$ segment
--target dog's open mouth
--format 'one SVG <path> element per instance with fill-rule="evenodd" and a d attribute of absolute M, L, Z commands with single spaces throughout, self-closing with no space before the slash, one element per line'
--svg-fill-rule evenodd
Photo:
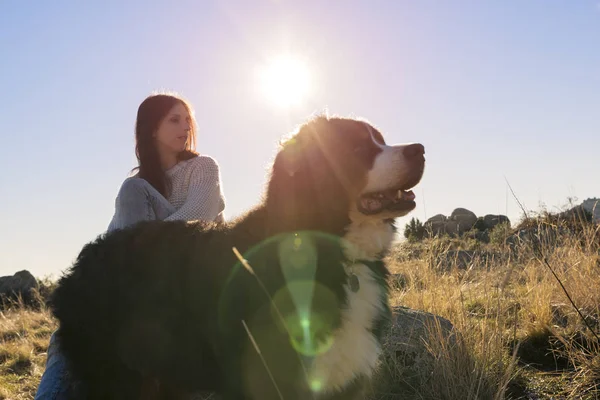
<path fill-rule="evenodd" d="M 360 212 L 367 215 L 371 215 L 379 213 L 383 211 L 410 211 L 416 206 L 415 199 L 415 195 L 412 190 L 393 189 L 390 190 L 365 194 L 361 196 L 358 201 L 358 208 Z"/>

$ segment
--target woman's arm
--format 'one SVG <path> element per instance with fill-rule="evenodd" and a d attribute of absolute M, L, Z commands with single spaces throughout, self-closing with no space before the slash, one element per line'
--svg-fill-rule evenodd
<path fill-rule="evenodd" d="M 225 206 L 225 200 L 221 188 L 220 170 L 218 165 L 215 160 L 210 157 L 202 156 L 194 160 L 186 200 L 184 204 L 176 211 L 172 214 L 165 218 L 165 220 L 194 220 L 215 221 L 216 219 L 223 218 L 221 214 Z"/>
<path fill-rule="evenodd" d="M 125 228 L 141 221 L 163 219 L 174 213 L 175 209 L 159 192 L 144 179 L 136 177 L 130 177 L 125 180 L 122 185 L 115 201 L 115 213 L 108 227 L 108 231 Z"/>

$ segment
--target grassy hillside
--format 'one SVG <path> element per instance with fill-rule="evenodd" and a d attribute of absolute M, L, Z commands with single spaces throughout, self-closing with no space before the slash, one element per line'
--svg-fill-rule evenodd
<path fill-rule="evenodd" d="M 526 235 L 512 235 L 511 229 L 499 228 L 491 235 L 491 242 L 486 244 L 470 239 L 444 237 L 397 245 L 389 259 L 392 271 L 392 303 L 444 316 L 453 323 L 458 334 L 457 340 L 450 344 L 440 339 L 440 334 L 433 329 L 428 341 L 429 351 L 436 360 L 433 374 L 414 377 L 409 384 L 392 360 L 383 363 L 377 386 L 373 388 L 373 399 L 391 399 L 400 398 L 457 400 L 518 398 L 529 399 L 600 399 L 600 344 L 590 329 L 600 333 L 600 234 L 598 226 L 581 222 L 564 222 L 547 215 L 520 227 L 528 230 Z M 45 308 L 30 309 L 18 304 L 13 304 L 0 313 L 0 399 L 32 399 L 44 366 L 46 345 L 56 324 Z"/>
<path fill-rule="evenodd" d="M 38 384 L 44 369 L 46 358 L 46 351 L 50 336 L 57 326 L 56 322 L 52 317 L 47 309 L 42 306 L 34 307 L 27 307 L 17 302 L 6 306 L 0 313 L 0 400 L 15 399 L 33 399 Z"/>
<path fill-rule="evenodd" d="M 487 244 L 470 239 L 442 237 L 397 246 L 390 258 L 395 276 L 392 302 L 446 317 L 454 324 L 462 339 L 453 346 L 446 346 L 432 331 L 431 350 L 439 364 L 433 376 L 422 377 L 422 385 L 414 393 L 416 399 L 489 399 L 512 398 L 543 399 L 600 399 L 600 346 L 596 335 L 600 335 L 600 226 L 574 218 L 561 218 L 546 213 L 526 221 L 513 230 L 501 225 L 490 234 L 491 242 Z"/>

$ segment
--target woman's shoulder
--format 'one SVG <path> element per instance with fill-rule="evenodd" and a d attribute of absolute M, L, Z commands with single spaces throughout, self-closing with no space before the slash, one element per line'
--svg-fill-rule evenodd
<path fill-rule="evenodd" d="M 202 169 L 205 171 L 219 171 L 219 164 L 215 158 L 207 155 L 199 155 L 197 156 L 182 162 L 185 163 L 184 166 L 185 169 Z"/>
<path fill-rule="evenodd" d="M 139 177 L 137 173 L 135 174 L 130 176 L 124 179 L 120 187 L 120 192 L 124 191 L 125 190 L 129 190 L 145 186 L 150 184 L 144 179 Z"/>

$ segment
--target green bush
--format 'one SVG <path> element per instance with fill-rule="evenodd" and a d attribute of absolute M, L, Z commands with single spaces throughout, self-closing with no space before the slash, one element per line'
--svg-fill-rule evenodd
<path fill-rule="evenodd" d="M 423 240 L 425 233 L 425 228 L 422 222 L 418 219 L 413 217 L 408 224 L 406 224 L 404 232 L 404 236 L 411 242 L 415 242 Z"/>
<path fill-rule="evenodd" d="M 505 244 L 506 239 L 509 237 L 512 231 L 509 223 L 501 223 L 492 228 L 490 232 L 490 243 L 500 245 Z"/>

